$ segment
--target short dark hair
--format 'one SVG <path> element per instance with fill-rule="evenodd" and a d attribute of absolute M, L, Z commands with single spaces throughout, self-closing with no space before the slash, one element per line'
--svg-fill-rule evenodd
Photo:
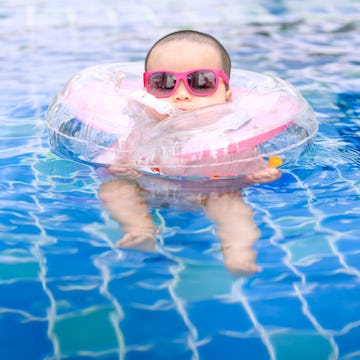
<path fill-rule="evenodd" d="M 217 39 L 212 36 L 208 34 L 197 31 L 191 30 L 181 30 L 169 34 L 165 36 L 160 39 L 151 47 L 146 56 L 145 61 L 145 72 L 148 68 L 148 62 L 151 54 L 154 49 L 171 41 L 176 40 L 187 40 L 199 43 L 200 44 L 207 44 L 213 47 L 219 51 L 221 59 L 222 65 L 222 69 L 230 78 L 231 66 L 231 60 L 229 55 L 227 51 L 221 43 Z"/>

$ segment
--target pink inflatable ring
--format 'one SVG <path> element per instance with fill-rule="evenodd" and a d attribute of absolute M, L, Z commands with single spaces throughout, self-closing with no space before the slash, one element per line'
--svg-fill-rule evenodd
<path fill-rule="evenodd" d="M 72 160 L 94 165 L 107 166 L 111 164 L 124 165 L 143 173 L 183 179 L 219 179 L 239 177 L 260 169 L 268 164 L 275 166 L 294 161 L 309 148 L 318 130 L 318 126 L 312 109 L 308 103 L 294 87 L 279 78 L 242 70 L 234 70 L 231 77 L 231 85 L 234 91 L 233 100 L 225 104 L 208 107 L 189 112 L 177 111 L 167 103 L 153 97 L 142 90 L 141 70 L 126 69 L 130 65 L 114 63 L 100 65 L 85 69 L 77 74 L 61 89 L 50 105 L 46 116 L 51 150 L 60 156 Z"/>

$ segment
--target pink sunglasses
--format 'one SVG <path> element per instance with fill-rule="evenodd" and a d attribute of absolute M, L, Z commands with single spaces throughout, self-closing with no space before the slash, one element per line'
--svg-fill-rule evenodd
<path fill-rule="evenodd" d="M 144 72 L 144 85 L 148 93 L 153 95 L 158 98 L 165 98 L 171 96 L 176 90 L 181 80 L 183 80 L 187 90 L 192 94 L 198 96 L 209 96 L 215 93 L 219 85 L 219 77 L 221 77 L 225 84 L 229 84 L 229 78 L 222 70 L 212 69 L 197 69 L 184 72 L 177 72 L 162 70 L 150 71 Z"/>

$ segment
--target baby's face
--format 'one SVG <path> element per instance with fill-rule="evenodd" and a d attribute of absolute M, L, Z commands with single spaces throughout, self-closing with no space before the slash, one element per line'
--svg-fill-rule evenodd
<path fill-rule="evenodd" d="M 161 70 L 165 70 L 177 72 L 183 72 L 195 69 L 221 69 L 221 58 L 217 51 L 212 47 L 206 44 L 202 45 L 192 42 L 181 40 L 165 44 L 158 48 L 153 50 L 148 62 L 148 71 Z M 174 93 L 167 97 L 160 99 L 169 103 L 179 110 L 193 110 L 211 105 L 221 104 L 231 100 L 232 89 L 226 89 L 225 83 L 220 76 L 220 83 L 215 93 L 209 96 L 198 96 L 188 91 L 182 80 Z"/>

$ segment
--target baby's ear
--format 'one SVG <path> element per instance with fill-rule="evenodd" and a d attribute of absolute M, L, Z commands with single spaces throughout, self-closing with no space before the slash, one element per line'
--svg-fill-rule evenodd
<path fill-rule="evenodd" d="M 232 101 L 232 88 L 228 88 L 230 89 L 227 89 L 225 94 L 226 102 Z"/>

